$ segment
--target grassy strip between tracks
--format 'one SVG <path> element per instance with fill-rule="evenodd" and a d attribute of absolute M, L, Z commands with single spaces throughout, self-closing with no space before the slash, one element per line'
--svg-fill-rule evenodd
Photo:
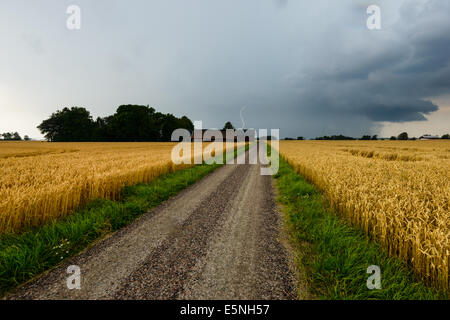
<path fill-rule="evenodd" d="M 363 232 L 349 225 L 329 209 L 325 196 L 315 187 L 295 172 L 293 168 L 280 157 L 280 167 L 278 172 L 275 176 L 279 192 L 278 202 L 283 205 L 286 223 L 296 251 L 296 263 L 306 279 L 311 295 L 320 299 L 419 299 L 448 299 L 447 294 L 427 287 L 414 276 L 410 267 L 398 259 L 389 257 L 379 245 L 369 240 Z M 381 289 L 368 290 L 367 281 L 371 274 L 367 274 L 367 268 L 372 265 L 380 266 L 381 273 Z"/>
<path fill-rule="evenodd" d="M 149 183 L 124 188 L 122 201 L 113 201 L 105 199 L 99 199 L 91 201 L 85 206 L 65 218 L 51 222 L 43 226 L 15 234 L 5 234 L 0 237 L 0 296 L 4 296 L 11 290 L 39 274 L 56 266 L 66 259 L 75 255 L 96 241 L 117 230 L 129 224 L 150 209 L 155 207 L 221 166 L 220 164 L 203 164 L 191 167 L 187 169 L 164 175 Z M 248 149 L 248 145 L 234 151 L 235 157 L 240 153 Z"/>

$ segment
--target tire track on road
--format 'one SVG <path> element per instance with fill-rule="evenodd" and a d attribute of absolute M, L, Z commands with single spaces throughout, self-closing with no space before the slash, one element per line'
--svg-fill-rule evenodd
<path fill-rule="evenodd" d="M 285 249 L 279 240 L 280 232 L 280 218 L 275 208 L 270 176 L 260 176 L 260 165 L 225 165 L 158 207 L 145 214 L 128 226 L 52 270 L 26 284 L 10 295 L 8 299 L 291 299 L 295 298 L 295 280 L 288 264 Z M 66 283 L 67 275 L 66 270 L 69 265 L 78 265 L 81 270 L 81 290 L 68 290 Z"/>

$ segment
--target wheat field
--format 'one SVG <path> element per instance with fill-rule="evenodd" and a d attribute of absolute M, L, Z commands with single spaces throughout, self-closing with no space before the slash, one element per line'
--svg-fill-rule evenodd
<path fill-rule="evenodd" d="M 449 203 L 450 199 L 450 141 L 440 140 L 432 141 L 280 141 L 279 151 L 282 157 L 307 179 L 319 187 L 327 196 L 333 209 L 354 225 L 364 230 L 370 237 L 383 245 L 391 255 L 402 258 L 410 263 L 417 274 L 421 276 L 426 283 L 445 289 L 449 289 L 450 225 Z"/>
<path fill-rule="evenodd" d="M 91 199 L 98 198 L 119 199 L 122 187 L 147 182 L 161 175 L 191 166 L 187 164 L 175 165 L 171 160 L 171 152 L 176 143 L 58 143 L 36 142 L 0 142 L 0 233 L 4 232 L 17 231 L 23 228 L 41 225 L 49 220 L 62 217 L 68 214 Z M 232 144 L 222 148 L 235 148 Z M 192 158 L 194 157 L 194 151 L 192 146 Z M 205 149 L 207 144 L 202 144 Z"/>

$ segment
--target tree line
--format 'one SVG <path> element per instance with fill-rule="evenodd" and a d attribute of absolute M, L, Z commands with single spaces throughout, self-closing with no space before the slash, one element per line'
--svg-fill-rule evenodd
<path fill-rule="evenodd" d="M 82 107 L 75 107 L 58 110 L 45 120 L 37 127 L 48 141 L 57 142 L 138 142 L 171 141 L 172 132 L 176 129 L 181 128 L 189 130 L 192 133 L 194 126 L 191 120 L 185 116 L 178 118 L 171 114 L 165 114 L 158 112 L 152 107 L 140 105 L 120 105 L 113 115 L 105 117 L 98 117 L 95 121 L 88 110 Z"/>
<path fill-rule="evenodd" d="M 7 132 L 0 134 L 0 136 L 4 139 L 2 140 L 9 141 L 20 141 L 24 140 L 26 141 L 30 140 L 29 136 L 27 135 L 26 134 L 22 140 L 22 138 L 18 132 Z"/>
<path fill-rule="evenodd" d="M 325 136 L 317 137 L 312 140 L 379 140 L 378 136 L 376 135 L 371 136 L 369 135 L 364 135 L 360 138 L 356 138 L 340 134 L 340 135 Z M 407 132 L 403 132 L 396 136 L 392 136 L 388 139 L 391 140 L 417 140 L 417 138 L 415 137 L 409 137 Z M 450 135 L 448 134 L 445 134 L 439 138 L 443 139 L 450 139 Z M 285 140 L 295 140 L 295 139 L 287 137 L 286 136 Z M 297 140 L 304 140 L 304 138 L 302 137 L 297 137 L 296 141 Z"/>

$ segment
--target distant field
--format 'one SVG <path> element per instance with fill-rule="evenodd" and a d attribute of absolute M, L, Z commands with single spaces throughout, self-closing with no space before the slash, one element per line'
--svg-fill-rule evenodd
<path fill-rule="evenodd" d="M 58 143 L 36 142 L 0 142 L 0 232 L 20 230 L 25 227 L 38 226 L 53 218 L 63 217 L 79 206 L 94 198 L 101 198 L 118 199 L 121 190 L 125 186 L 148 182 L 160 175 L 188 167 L 188 165 L 174 165 L 171 160 L 171 152 L 176 143 Z"/>
<path fill-rule="evenodd" d="M 450 141 L 440 140 L 433 141 L 280 141 L 280 153 L 297 171 L 324 191 L 334 209 L 352 224 L 360 227 L 372 238 L 384 245 L 390 254 L 408 261 L 425 282 L 447 290 L 449 285 L 450 233 Z"/>

